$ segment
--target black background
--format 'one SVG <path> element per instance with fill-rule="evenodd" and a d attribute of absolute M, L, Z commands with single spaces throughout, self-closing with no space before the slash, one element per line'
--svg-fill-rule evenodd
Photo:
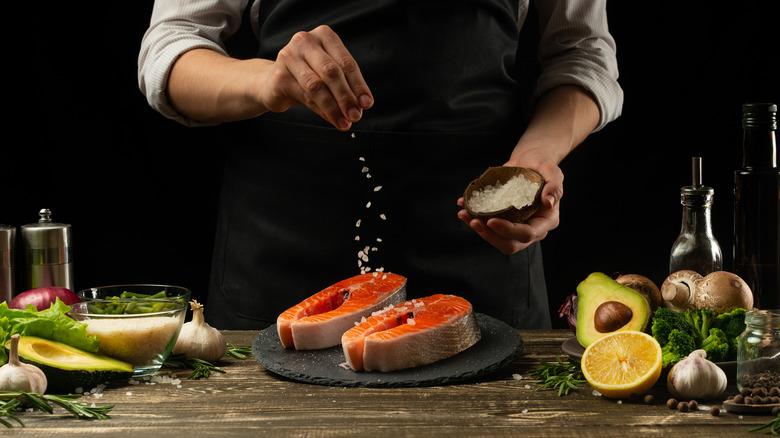
<path fill-rule="evenodd" d="M 39 208 L 51 208 L 55 221 L 70 223 L 74 229 L 76 288 L 131 282 L 160 282 L 191 287 L 194 297 L 205 301 L 223 147 L 227 141 L 223 127 L 188 129 L 165 119 L 149 108 L 137 85 L 136 66 L 139 43 L 149 21 L 152 0 L 126 3 L 105 2 L 98 11 L 83 3 L 57 2 L 43 6 L 28 2 L 32 40 L 23 39 L 10 53 L 12 76 L 6 83 L 10 118 L 0 160 L 0 223 L 18 226 L 36 221 Z M 733 170 L 740 165 L 741 104 L 753 101 L 780 101 L 776 48 L 778 22 L 775 1 L 697 2 L 609 2 L 610 29 L 617 40 L 620 80 L 626 96 L 622 117 L 591 137 L 562 163 L 566 181 L 561 224 L 543 243 L 553 326 L 565 327 L 555 313 L 565 296 L 575 292 L 576 285 L 592 271 L 640 273 L 661 284 L 667 273 L 669 251 L 680 227 L 679 187 L 689 184 L 691 156 L 703 156 L 704 183 L 715 187 L 714 231 L 723 249 L 725 269 L 731 269 Z M 243 33 L 232 44 L 244 51 Z"/>

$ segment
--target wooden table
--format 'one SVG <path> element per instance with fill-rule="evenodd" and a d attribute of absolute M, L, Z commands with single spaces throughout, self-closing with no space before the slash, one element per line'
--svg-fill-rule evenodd
<path fill-rule="evenodd" d="M 560 344 L 572 334 L 565 330 L 519 332 L 525 343 L 523 355 L 507 368 L 477 382 L 447 386 L 412 388 L 342 388 L 298 383 L 269 373 L 254 360 L 225 359 L 220 365 L 226 372 L 207 379 L 187 380 L 188 371 L 178 370 L 172 374 L 181 378 L 180 387 L 169 383 L 127 385 L 105 389 L 100 398 L 88 394 L 81 399 L 90 403 L 115 405 L 110 419 L 102 421 L 77 420 L 58 408 L 55 413 L 25 412 L 20 415 L 26 426 L 2 430 L 3 436 L 28 435 L 77 436 L 152 436 L 175 437 L 247 436 L 255 437 L 276 436 L 393 436 L 522 436 L 545 437 L 575 436 L 626 437 L 630 434 L 699 437 L 765 436 L 763 431 L 748 433 L 749 429 L 772 420 L 770 415 L 743 415 L 724 413 L 716 417 L 705 411 L 684 413 L 666 408 L 667 393 L 664 385 L 657 385 L 653 392 L 657 400 L 653 404 L 618 402 L 594 395 L 588 384 L 562 398 L 553 391 L 540 391 L 529 373 L 543 361 L 552 361 L 563 354 Z M 250 345 L 258 333 L 246 331 L 225 331 L 227 340 L 237 345 Z M 735 395 L 736 387 L 731 385 L 726 393 Z"/>

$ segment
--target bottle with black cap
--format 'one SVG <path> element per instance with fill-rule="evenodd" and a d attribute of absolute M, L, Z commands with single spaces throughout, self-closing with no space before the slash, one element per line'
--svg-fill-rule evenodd
<path fill-rule="evenodd" d="M 780 170 L 777 165 L 777 148 L 776 141 L 777 119 L 777 105 L 770 103 L 750 103 L 743 105 L 743 142 L 742 167 L 735 171 L 734 200 L 734 272 L 746 282 L 753 292 L 754 298 L 754 306 L 760 309 L 780 309 Z"/>

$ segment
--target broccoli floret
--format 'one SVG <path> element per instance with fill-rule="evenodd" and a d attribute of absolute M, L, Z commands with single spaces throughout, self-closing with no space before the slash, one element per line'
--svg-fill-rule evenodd
<path fill-rule="evenodd" d="M 746 313 L 746 309 L 742 308 L 737 308 L 729 312 L 720 314 L 715 319 L 713 326 L 723 331 L 729 343 L 729 360 L 736 360 L 738 339 L 746 327 L 745 321 Z"/>
<path fill-rule="evenodd" d="M 662 347 L 662 366 L 665 368 L 678 362 L 695 350 L 695 341 L 693 336 L 688 332 L 678 329 L 672 329 L 668 337 L 668 341 L 666 345 Z"/>
<path fill-rule="evenodd" d="M 682 313 L 673 310 L 669 308 L 659 307 L 654 314 L 651 329 L 651 334 L 659 343 L 663 347 L 667 345 L 669 337 L 672 331 L 676 329 L 685 332 L 692 336 L 694 335 L 694 328 L 685 318 Z"/>
<path fill-rule="evenodd" d="M 705 338 L 709 337 L 709 332 L 715 321 L 717 314 L 713 311 L 706 309 L 689 309 L 684 310 L 683 314 L 687 322 L 692 325 L 695 331 L 694 335 L 697 344 L 701 344 Z"/>
<path fill-rule="evenodd" d="M 723 331 L 717 328 L 712 328 L 709 332 L 709 336 L 702 341 L 701 347 L 707 354 L 707 359 L 713 362 L 723 362 L 729 360 L 730 356 L 729 355 L 730 347 L 728 339 Z"/>

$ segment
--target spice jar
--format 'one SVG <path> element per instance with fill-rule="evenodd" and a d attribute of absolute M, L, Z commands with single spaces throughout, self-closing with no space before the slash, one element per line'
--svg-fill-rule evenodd
<path fill-rule="evenodd" d="M 737 385 L 739 389 L 762 387 L 768 389 L 773 387 L 780 386 L 780 309 L 774 310 L 760 310 L 748 311 L 745 318 L 746 328 L 738 340 L 737 368 Z"/>

